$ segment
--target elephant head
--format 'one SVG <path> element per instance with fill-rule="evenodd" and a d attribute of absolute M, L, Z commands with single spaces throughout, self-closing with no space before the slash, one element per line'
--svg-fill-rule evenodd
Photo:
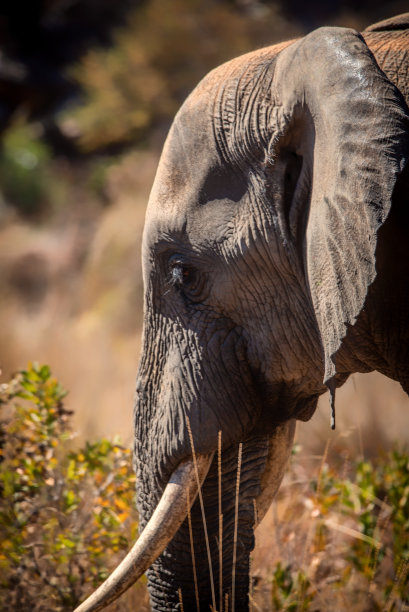
<path fill-rule="evenodd" d="M 380 369 L 409 387 L 408 353 L 398 340 L 407 330 L 408 284 L 401 282 L 379 330 L 379 294 L 388 287 L 388 266 L 392 260 L 391 228 L 380 238 L 393 203 L 399 223 L 409 221 L 399 206 L 409 149 L 408 110 L 402 94 L 380 68 L 362 36 L 350 29 L 322 28 L 299 40 L 250 53 L 213 70 L 195 89 L 176 116 L 163 151 L 148 206 L 143 243 L 145 310 L 143 349 L 138 376 L 135 415 L 135 456 L 138 485 L 138 506 L 143 532 L 131 553 L 102 589 L 78 610 L 98 610 L 124 590 L 147 568 L 153 610 L 195 610 L 224 609 L 247 610 L 249 556 L 254 544 L 253 531 L 278 488 L 292 444 L 295 419 L 310 419 L 320 394 L 343 383 L 351 372 Z"/>

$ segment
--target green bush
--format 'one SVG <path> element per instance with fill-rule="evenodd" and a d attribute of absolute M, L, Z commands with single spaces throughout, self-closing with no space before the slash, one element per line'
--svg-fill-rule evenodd
<path fill-rule="evenodd" d="M 113 46 L 109 49 L 93 49 L 86 54 L 78 65 L 71 69 L 71 74 L 83 93 L 82 103 L 76 109 L 65 111 L 64 116 L 73 120 L 79 132 L 79 145 L 83 151 L 109 150 L 119 145 L 145 141 L 156 127 L 169 122 L 188 93 L 209 70 L 224 61 L 249 50 L 252 46 L 248 18 L 226 2 L 195 0 L 152 0 L 135 10 L 130 16 L 127 25 L 115 33 Z"/>
<path fill-rule="evenodd" d="M 16 207 L 23 215 L 30 216 L 37 215 L 48 205 L 49 197 L 49 188 L 48 183 L 51 179 L 49 167 L 50 157 L 50 152 L 46 144 L 36 136 L 32 126 L 26 125 L 12 126 L 3 136 L 0 158 L 0 179 L 1 189 L 7 202 Z"/>
<path fill-rule="evenodd" d="M 279 561 L 273 572 L 272 591 L 272 597 L 273 609 L 288 612 L 304 612 L 310 609 L 310 604 L 313 599 L 313 593 L 310 582 L 302 571 L 293 571 L 290 565 L 283 566 Z"/>
<path fill-rule="evenodd" d="M 345 610 L 350 609 L 356 612 L 379 611 L 391 612 L 405 609 L 409 604 L 409 452 L 404 449 L 395 449 L 370 461 L 349 460 L 340 469 L 334 461 L 323 460 L 318 475 L 314 478 L 300 479 L 300 463 L 297 457 L 292 458 L 294 481 L 290 489 L 291 499 L 286 499 L 293 514 L 286 516 L 278 544 L 283 558 L 275 562 L 271 570 L 272 596 L 272 609 L 281 612 L 328 609 Z M 285 551 L 290 541 L 292 554 L 286 556 Z M 279 494 L 285 498 L 285 486 Z"/>
<path fill-rule="evenodd" d="M 131 466 L 130 451 L 122 447 L 118 440 L 111 442 L 103 438 L 78 450 L 70 450 L 73 435 L 70 426 L 70 413 L 64 408 L 63 401 L 66 393 L 51 375 L 48 366 L 31 365 L 28 369 L 19 373 L 0 388 L 1 437 L 0 442 L 0 608 L 26 610 L 71 610 L 96 586 L 107 577 L 137 534 L 137 522 L 134 507 L 135 478 Z"/>
<path fill-rule="evenodd" d="M 71 610 L 108 576 L 137 535 L 137 520 L 134 505 L 135 478 L 131 467 L 130 452 L 117 441 L 102 439 L 73 451 L 71 415 L 64 407 L 65 392 L 51 375 L 48 366 L 31 365 L 0 387 L 0 608 L 26 611 Z M 395 449 L 374 461 L 348 461 L 348 466 L 340 469 L 323 460 L 317 477 L 299 478 L 304 466 L 297 456 L 293 456 L 288 478 L 289 490 L 283 485 L 277 501 L 278 506 L 285 499 L 288 508 L 285 520 L 281 520 L 277 544 L 280 556 L 270 570 L 271 595 L 269 609 L 288 612 L 329 609 L 345 610 L 398 611 L 408 606 L 409 544 L 409 455 L 407 451 Z M 135 597 L 136 589 L 121 600 L 122 609 L 141 609 L 141 600 L 130 602 L 127 597 Z M 136 596 L 147 598 L 143 585 Z"/>

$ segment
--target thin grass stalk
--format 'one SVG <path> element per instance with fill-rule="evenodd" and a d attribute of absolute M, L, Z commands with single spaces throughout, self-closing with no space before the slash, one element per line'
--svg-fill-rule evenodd
<path fill-rule="evenodd" d="M 249 612 L 253 612 L 253 589 L 252 570 L 253 560 L 251 556 L 250 555 L 249 564 Z"/>
<path fill-rule="evenodd" d="M 236 568 L 237 546 L 238 517 L 239 496 L 240 480 L 241 473 L 242 453 L 242 444 L 240 442 L 238 452 L 238 458 L 237 477 L 236 484 L 235 507 L 235 518 L 234 529 L 233 552 L 232 582 L 232 595 L 231 608 L 232 612 L 235 612 L 235 578 Z"/>
<path fill-rule="evenodd" d="M 360 453 L 360 460 L 363 461 L 365 460 L 364 449 L 363 440 L 361 423 L 359 423 L 358 426 L 357 431 L 358 429 L 358 437 Z"/>
<path fill-rule="evenodd" d="M 249 612 L 252 612 L 255 605 L 257 609 L 259 609 L 254 600 L 254 588 L 252 576 L 253 564 L 253 560 L 250 555 L 249 572 Z M 258 518 L 257 503 L 256 498 L 253 498 L 254 522 L 254 529 L 258 524 Z"/>
<path fill-rule="evenodd" d="M 370 573 L 370 579 L 368 588 L 368 592 L 371 592 L 372 587 L 375 583 L 375 579 L 377 566 L 382 546 L 382 537 L 383 531 L 377 544 L 377 545 L 371 548 L 370 558 L 368 564 L 368 569 Z M 372 559 L 372 554 L 373 556 L 373 562 Z"/>
<path fill-rule="evenodd" d="M 351 462 L 350 459 L 348 450 L 345 454 L 342 470 L 341 475 L 341 479 L 343 480 L 347 480 Z"/>
<path fill-rule="evenodd" d="M 189 533 L 191 550 L 192 565 L 193 571 L 194 582 L 195 594 L 197 608 L 197 612 L 200 612 L 200 607 L 198 587 L 197 576 L 193 538 L 193 534 L 191 518 L 191 508 L 189 490 L 187 490 L 187 513 Z"/>
<path fill-rule="evenodd" d="M 324 467 L 328 456 L 331 440 L 329 437 L 326 442 L 324 452 L 321 458 L 317 479 L 317 487 L 315 497 L 316 505 L 319 506 L 319 501 L 322 485 Z M 309 521 L 307 532 L 305 539 L 299 564 L 299 568 L 304 568 L 307 564 L 307 554 L 314 536 L 314 521 Z M 299 595 L 296 610 L 298 612 L 303 609 L 307 587 L 304 580 L 299 591 Z M 346 456 L 343 466 L 343 478 L 345 478 L 349 467 L 349 458 Z M 332 527 L 337 528 L 339 524 L 333 524 L 330 519 L 324 522 Z M 278 528 L 277 516 L 275 513 L 275 522 Z M 342 527 L 338 530 L 342 531 Z M 348 535 L 352 535 L 350 531 Z"/>
<path fill-rule="evenodd" d="M 370 590 L 375 581 L 375 576 L 378 563 L 384 535 L 387 527 L 390 521 L 390 516 L 382 516 L 381 511 L 378 516 L 376 526 L 374 532 L 375 534 L 378 529 L 379 531 L 379 536 L 378 545 L 372 548 L 371 553 L 371 557 L 369 563 L 369 570 L 372 564 L 371 581 L 370 579 L 369 590 Z M 374 555 L 373 561 L 371 564 L 372 552 Z"/>
<path fill-rule="evenodd" d="M 330 437 L 329 439 L 328 437 L 325 447 L 321 462 L 320 464 L 317 482 L 316 499 L 318 503 L 319 499 L 319 496 L 321 491 L 322 481 L 322 474 L 326 460 L 327 460 L 329 448 L 331 441 Z"/>
<path fill-rule="evenodd" d="M 218 433 L 218 492 L 219 514 L 219 592 L 220 612 L 224 611 L 223 610 L 223 563 L 222 559 L 223 545 L 223 525 L 222 502 L 222 486 L 221 451 L 222 433 L 220 430 Z"/>
<path fill-rule="evenodd" d="M 400 598 L 399 591 L 399 587 L 401 583 L 405 580 L 407 575 L 409 571 L 409 561 L 402 558 L 401 560 L 396 573 L 394 584 L 387 599 L 385 603 L 384 610 L 387 612 L 392 612 L 394 605 L 393 596 L 396 595 Z"/>
<path fill-rule="evenodd" d="M 229 596 L 227 592 L 225 594 L 225 603 L 224 612 L 228 612 L 229 608 Z"/>
<path fill-rule="evenodd" d="M 322 475 L 325 463 L 327 459 L 331 440 L 332 439 L 328 438 L 325 447 L 323 455 L 321 460 L 317 480 L 316 501 L 317 507 L 319 504 L 319 498 L 321 493 L 322 481 Z M 307 554 L 313 538 L 314 530 L 314 522 L 309 522 L 302 553 L 301 557 L 300 566 L 302 569 L 306 564 Z M 296 612 L 298 612 L 299 606 L 298 603 Z M 290 562 L 293 563 L 293 560 Z"/>
<path fill-rule="evenodd" d="M 250 600 L 253 607 L 252 609 L 257 611 L 258 612 L 263 612 L 262 608 L 258 605 L 254 598 L 250 598 L 252 599 Z M 251 608 L 250 609 L 251 611 Z"/>
<path fill-rule="evenodd" d="M 408 575 L 409 571 L 409 561 L 407 560 L 406 560 L 403 565 L 399 579 L 399 583 L 398 584 L 399 588 L 403 585 Z M 402 597 L 401 599 L 400 612 L 402 612 L 406 609 L 407 609 L 404 601 Z"/>
<path fill-rule="evenodd" d="M 409 560 L 402 560 L 397 578 L 396 587 L 398 597 L 401 597 L 400 594 L 399 591 L 400 589 L 403 585 L 409 572 Z M 400 612 L 405 609 L 402 607 L 406 604 L 405 603 L 402 598 L 401 599 L 400 608 Z"/>
<path fill-rule="evenodd" d="M 381 546 L 381 542 L 355 529 L 346 526 L 341 523 L 338 523 L 332 519 L 327 519 L 324 521 L 324 525 L 330 528 L 338 531 L 359 540 L 363 541 L 367 543 L 372 547 L 377 548 L 375 547 Z M 302 568 L 304 565 L 304 558 L 301 566 Z"/>
<path fill-rule="evenodd" d="M 180 587 L 178 590 L 178 591 L 180 606 L 180 608 L 181 612 L 184 612 L 183 601 L 182 595 L 182 591 Z"/>
<path fill-rule="evenodd" d="M 306 591 L 307 589 L 306 580 L 304 579 L 301 584 L 301 588 L 299 588 L 299 594 L 296 612 L 298 612 L 302 611 L 305 600 Z"/>
<path fill-rule="evenodd" d="M 200 504 L 203 524 L 209 569 L 210 581 L 211 586 L 212 602 L 213 607 L 216 611 L 216 603 L 214 581 L 213 571 L 207 527 L 202 493 L 201 486 L 197 464 L 196 455 L 191 428 L 188 416 L 186 421 L 191 448 L 192 452 L 192 456 L 194 465 L 198 488 L 198 493 Z"/>

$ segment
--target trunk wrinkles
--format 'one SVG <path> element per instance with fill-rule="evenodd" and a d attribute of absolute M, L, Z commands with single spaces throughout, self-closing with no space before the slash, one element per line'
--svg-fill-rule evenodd
<path fill-rule="evenodd" d="M 202 489 L 212 562 L 212 567 L 216 598 L 216 609 L 220 612 L 220 593 L 224 602 L 227 593 L 230 609 L 232 597 L 232 575 L 235 516 L 235 502 L 237 473 L 238 447 L 235 445 L 223 451 L 221 465 L 222 479 L 222 585 L 220 585 L 219 542 L 218 458 L 216 454 Z M 243 450 L 239 493 L 237 555 L 235 577 L 235 611 L 248 611 L 249 568 L 249 556 L 254 546 L 254 525 L 256 521 L 255 500 L 260 491 L 260 478 L 265 466 L 268 449 L 268 438 L 264 436 L 256 436 L 243 443 Z M 180 591 L 184 610 L 197 610 L 197 606 L 194 583 L 194 576 L 188 520 L 186 520 L 163 554 L 148 571 L 149 587 L 152 607 L 155 612 L 167 612 L 180 609 Z M 192 508 L 191 516 L 200 610 L 207 612 L 212 604 L 209 569 L 204 538 L 202 518 L 198 500 Z"/>

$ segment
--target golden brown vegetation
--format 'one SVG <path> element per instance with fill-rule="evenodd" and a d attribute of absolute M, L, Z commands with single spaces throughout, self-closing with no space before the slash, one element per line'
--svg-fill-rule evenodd
<path fill-rule="evenodd" d="M 368 461 L 352 459 L 347 450 L 339 460 L 329 457 L 327 445 L 322 456 L 293 456 L 283 484 L 277 498 L 258 532 L 253 564 L 253 589 L 254 609 L 281 611 L 330 610 L 358 612 L 404 610 L 409 602 L 409 522 L 409 457 L 407 452 L 396 449 Z"/>
<path fill-rule="evenodd" d="M 52 376 L 48 367 L 33 364 L 2 385 L 0 392 L 0 609 L 19 609 L 25 611 L 72 610 L 90 590 L 104 580 L 120 559 L 121 551 L 127 550 L 137 534 L 137 517 L 134 509 L 135 477 L 131 465 L 130 451 L 122 445 L 118 438 L 113 440 L 100 439 L 92 443 L 87 442 L 77 450 L 72 450 L 70 443 L 73 437 L 70 421 L 71 413 L 65 409 L 63 403 L 66 393 Z M 141 585 L 124 600 L 124 605 L 141 604 L 146 597 Z"/>
<path fill-rule="evenodd" d="M 137 535 L 137 519 L 134 507 L 135 478 L 131 468 L 130 453 L 118 440 L 101 439 L 72 450 L 71 414 L 63 407 L 66 393 L 52 376 L 48 367 L 33 365 L 16 375 L 0 388 L 0 606 L 28 610 L 71 610 L 110 573 Z M 328 442 L 322 455 L 306 456 L 296 444 L 281 491 L 257 532 L 257 544 L 251 564 L 251 606 L 253 610 L 292 611 L 324 610 L 385 611 L 404 610 L 409 602 L 409 452 L 396 448 L 369 461 L 352 458 L 346 448 L 338 459 L 330 458 Z M 146 587 L 143 579 L 111 609 L 148 609 Z M 239 448 L 237 492 L 240 484 L 240 452 Z"/>

